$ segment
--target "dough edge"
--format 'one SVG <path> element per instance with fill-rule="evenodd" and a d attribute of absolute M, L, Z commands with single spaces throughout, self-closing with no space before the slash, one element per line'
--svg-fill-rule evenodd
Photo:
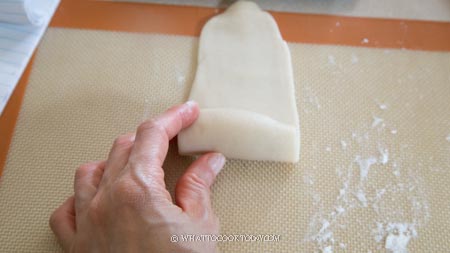
<path fill-rule="evenodd" d="M 297 126 L 284 124 L 269 117 L 264 115 L 249 111 L 237 109 L 223 108 L 209 108 L 200 110 L 200 114 L 194 125 L 182 131 L 178 136 L 178 146 L 179 154 L 184 155 L 188 155 L 199 154 L 207 152 L 220 152 L 227 157 L 249 160 L 260 160 L 286 162 L 295 163 L 299 161 L 300 145 L 299 140 L 300 134 Z"/>

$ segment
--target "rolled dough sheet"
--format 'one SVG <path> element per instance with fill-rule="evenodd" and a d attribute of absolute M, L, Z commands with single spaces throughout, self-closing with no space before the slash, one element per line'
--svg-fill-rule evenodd
<path fill-rule="evenodd" d="M 178 137 L 179 154 L 195 154 L 211 151 L 220 152 L 230 158 L 253 160 L 265 160 L 295 162 L 299 161 L 300 138 L 298 114 L 296 105 L 293 75 L 289 49 L 286 42 L 282 38 L 276 23 L 270 14 L 263 11 L 253 2 L 238 1 L 223 13 L 214 17 L 206 23 L 201 33 L 200 39 L 197 70 L 189 99 L 198 102 L 200 107 L 200 116 L 194 124 L 180 133 Z"/>

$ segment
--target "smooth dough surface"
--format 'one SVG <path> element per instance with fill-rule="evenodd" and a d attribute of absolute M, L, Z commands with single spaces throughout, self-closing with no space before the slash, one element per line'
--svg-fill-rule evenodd
<path fill-rule="evenodd" d="M 221 152 L 229 158 L 294 162 L 299 161 L 300 137 L 298 116 L 295 98 L 294 83 L 289 48 L 283 39 L 273 18 L 252 2 L 239 1 L 231 6 L 223 13 L 210 19 L 203 28 L 200 39 L 197 71 L 189 99 L 198 102 L 200 107 L 200 116 L 194 124 L 180 133 L 178 137 L 179 154 L 195 154 L 211 151 Z"/>

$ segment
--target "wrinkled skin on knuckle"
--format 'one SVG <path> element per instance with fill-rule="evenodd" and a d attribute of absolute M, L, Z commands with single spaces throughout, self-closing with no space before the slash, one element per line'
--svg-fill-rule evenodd
<path fill-rule="evenodd" d="M 146 163 L 139 160 L 130 159 L 127 164 L 128 172 L 124 176 L 135 183 L 139 187 L 143 190 L 151 194 L 152 193 L 160 191 L 161 189 L 165 189 L 164 175 L 164 171 L 160 168 L 153 165 L 146 164 Z"/>
<path fill-rule="evenodd" d="M 185 174 L 183 180 L 183 185 L 178 185 L 176 194 L 179 198 L 183 199 L 185 207 L 189 210 L 193 211 L 191 214 L 191 218 L 199 225 L 202 231 L 206 231 L 212 233 L 217 233 L 219 229 L 219 221 L 215 215 L 213 210 L 210 204 L 210 190 L 208 184 L 200 178 L 194 174 Z M 187 184 L 190 187 L 186 187 Z"/>
<path fill-rule="evenodd" d="M 188 194 L 189 193 L 179 192 L 183 195 L 188 195 L 194 197 L 198 197 L 209 198 L 210 192 L 208 184 L 202 179 L 196 175 L 192 173 L 190 173 L 188 174 L 183 175 L 183 181 L 182 179 L 183 184 L 189 185 L 189 187 L 179 187 L 179 189 L 183 188 L 185 192 L 187 190 L 191 192 Z"/>
<path fill-rule="evenodd" d="M 133 178 L 135 180 L 141 184 L 151 187 L 157 183 L 159 187 L 159 185 L 163 185 L 164 179 L 164 170 L 155 164 L 162 164 L 163 162 L 159 162 L 160 158 L 154 156 L 150 156 L 147 154 L 141 154 L 137 153 L 130 157 L 127 164 L 128 171 Z"/>
<path fill-rule="evenodd" d="M 169 145 L 167 141 L 161 139 L 158 146 L 155 146 L 151 148 L 144 154 L 140 154 L 135 157 L 138 163 L 143 164 L 141 165 L 152 164 L 163 164 L 164 161 L 162 157 L 158 157 L 157 155 L 160 151 L 161 150 L 168 150 Z"/>
<path fill-rule="evenodd" d="M 140 186 L 133 180 L 127 176 L 123 176 L 112 184 L 111 191 L 113 199 L 118 202 L 119 205 L 125 205 L 133 208 L 140 204 L 143 200 L 145 196 L 145 190 Z"/>
<path fill-rule="evenodd" d="M 155 119 L 150 119 L 152 120 L 148 120 L 140 124 L 138 128 L 138 132 L 150 132 L 154 134 L 164 135 L 166 134 L 166 130 L 165 128 L 159 120 Z"/>

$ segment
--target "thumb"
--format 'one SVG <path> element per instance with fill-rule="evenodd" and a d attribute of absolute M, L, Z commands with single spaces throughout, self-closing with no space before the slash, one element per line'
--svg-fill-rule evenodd
<path fill-rule="evenodd" d="M 56 235 L 64 250 L 64 251 L 68 252 L 70 248 L 70 244 L 71 244 L 75 235 L 75 203 L 74 196 L 71 196 L 59 207 L 54 211 L 50 218 L 50 224 L 51 228 Z"/>
<path fill-rule="evenodd" d="M 194 217 L 201 218 L 205 218 L 209 217 L 212 211 L 210 197 L 210 187 L 214 182 L 217 175 L 221 170 L 225 162 L 225 157 L 219 153 L 209 153 L 203 155 L 191 164 L 187 170 L 182 176 L 177 183 L 175 193 L 176 204 L 181 207 L 185 212 Z"/>

